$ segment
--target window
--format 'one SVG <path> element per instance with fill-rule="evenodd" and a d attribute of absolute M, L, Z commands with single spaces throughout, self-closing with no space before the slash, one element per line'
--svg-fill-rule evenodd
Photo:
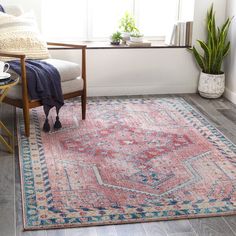
<path fill-rule="evenodd" d="M 84 41 L 107 40 L 110 35 L 115 31 L 118 30 L 120 20 L 126 11 L 127 11 L 133 14 L 136 20 L 137 26 L 146 37 L 152 39 L 164 39 L 167 32 L 180 17 L 183 12 L 188 12 L 187 16 L 191 19 L 193 10 L 193 4 L 194 0 L 59 0 L 42 0 L 42 29 L 43 33 L 47 38 L 49 40 Z M 189 4 L 182 4 L 186 2 Z"/>
<path fill-rule="evenodd" d="M 150 37 L 161 36 L 165 36 L 167 32 L 166 32 L 169 27 L 173 27 L 174 21 L 175 23 L 178 19 L 178 6 L 179 0 L 139 0 L 138 2 L 137 0 L 138 6 L 137 13 L 136 13 L 138 25 L 140 29 L 140 30 L 145 36 Z"/>

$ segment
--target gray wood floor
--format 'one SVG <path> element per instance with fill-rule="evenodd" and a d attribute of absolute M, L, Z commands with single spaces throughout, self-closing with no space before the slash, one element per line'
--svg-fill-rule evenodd
<path fill-rule="evenodd" d="M 127 225 L 122 225 L 84 228 L 57 230 L 22 232 L 21 202 L 20 193 L 20 185 L 18 168 L 15 168 L 19 162 L 14 156 L 7 153 L 1 145 L 0 148 L 0 236 L 197 236 L 195 235 L 203 236 L 207 235 L 218 236 L 236 236 L 236 216 L 186 220 L 160 222 L 154 223 L 147 223 Z M 185 99 L 199 109 L 213 124 L 235 143 L 236 143 L 236 106 L 225 99 L 210 100 L 204 99 L 196 95 L 182 95 Z M 4 121 L 12 131 L 14 128 L 14 109 L 7 105 L 2 105 L 0 108 L 0 119 Z"/>

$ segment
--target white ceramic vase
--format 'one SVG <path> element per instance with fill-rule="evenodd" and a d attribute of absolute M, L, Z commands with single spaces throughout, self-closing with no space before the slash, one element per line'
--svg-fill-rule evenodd
<path fill-rule="evenodd" d="M 207 98 L 218 98 L 222 96 L 225 90 L 225 74 L 213 75 L 215 74 L 209 74 L 201 72 L 199 81 L 198 90 L 201 96 Z"/>
<path fill-rule="evenodd" d="M 130 33 L 128 32 L 122 32 L 122 38 L 123 42 L 126 42 L 130 40 Z"/>

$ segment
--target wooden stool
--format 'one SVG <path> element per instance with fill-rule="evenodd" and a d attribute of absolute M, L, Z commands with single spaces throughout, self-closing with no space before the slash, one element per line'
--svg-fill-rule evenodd
<path fill-rule="evenodd" d="M 0 85 L 0 105 L 6 96 L 10 88 L 14 86 L 19 82 L 19 78 L 18 77 L 13 79 L 8 83 L 4 85 Z M 8 142 L 4 138 L 0 133 L 0 142 L 4 145 L 5 145 L 8 151 L 12 153 L 13 153 L 13 146 Z M 4 122 L 0 121 L 0 129 L 10 138 L 8 139 L 13 139 L 13 135 L 6 127 L 3 123 Z"/>

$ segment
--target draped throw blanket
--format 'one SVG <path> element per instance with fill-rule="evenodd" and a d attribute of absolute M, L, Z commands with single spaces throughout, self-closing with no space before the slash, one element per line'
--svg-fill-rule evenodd
<path fill-rule="evenodd" d="M 46 118 L 43 129 L 45 132 L 49 132 L 50 128 L 48 121 L 48 115 L 51 108 L 55 106 L 57 113 L 56 121 L 54 126 L 55 130 L 61 128 L 61 124 L 59 120 L 59 112 L 60 108 L 64 105 L 64 100 L 62 92 L 60 75 L 57 69 L 53 66 L 43 61 L 35 60 L 26 60 L 26 75 L 28 87 L 28 93 L 31 100 L 41 100 L 43 105 Z M 14 60 L 16 61 L 9 61 L 10 67 L 11 69 L 21 76 L 21 65 L 20 61 Z"/>
<path fill-rule="evenodd" d="M 5 13 L 5 11 L 3 7 L 2 6 L 1 4 L 0 6 L 0 12 L 1 12 Z"/>

